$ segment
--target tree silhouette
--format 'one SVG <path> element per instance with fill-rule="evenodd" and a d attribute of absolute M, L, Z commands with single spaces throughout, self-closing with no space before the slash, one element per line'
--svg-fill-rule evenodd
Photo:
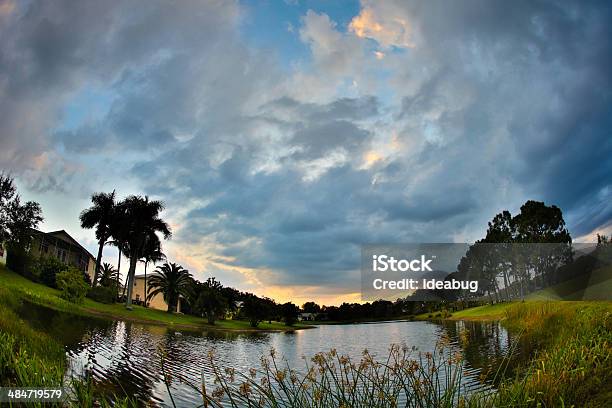
<path fill-rule="evenodd" d="M 116 204 L 115 203 L 115 190 L 111 193 L 97 193 L 92 195 L 91 200 L 93 205 L 89 208 L 84 210 L 80 215 L 81 227 L 87 229 L 96 228 L 95 234 L 99 245 L 94 275 L 91 286 L 95 286 L 98 282 L 100 270 L 103 248 L 111 234 Z"/>
<path fill-rule="evenodd" d="M 129 196 L 120 204 L 121 210 L 124 214 L 125 218 L 125 250 L 127 251 L 130 261 L 130 265 L 127 280 L 127 292 L 126 307 L 130 308 L 135 273 L 137 262 L 144 257 L 146 251 L 147 239 L 150 239 L 151 235 L 160 233 L 166 239 L 170 238 L 171 234 L 170 228 L 166 222 L 160 218 L 160 213 L 164 208 L 162 202 L 139 196 Z"/>

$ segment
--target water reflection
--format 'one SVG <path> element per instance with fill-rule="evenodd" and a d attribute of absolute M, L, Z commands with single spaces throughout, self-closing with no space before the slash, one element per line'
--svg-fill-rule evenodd
<path fill-rule="evenodd" d="M 496 383 L 504 377 L 512 376 L 516 368 L 531 357 L 532 349 L 524 340 L 511 335 L 497 322 L 465 321 L 444 321 L 439 323 L 447 333 L 450 338 L 455 340 L 457 344 L 462 349 L 467 372 L 477 374 L 480 381 L 486 381 L 490 383 Z"/>
<path fill-rule="evenodd" d="M 173 397 L 178 406 L 190 406 L 202 403 L 198 394 L 178 379 L 185 378 L 198 385 L 203 377 L 211 384 L 213 378 L 207 359 L 208 352 L 213 352 L 220 367 L 232 367 L 246 373 L 251 368 L 259 368 L 261 355 L 268 355 L 272 347 L 291 367 L 299 370 L 305 367 L 304 356 L 311 358 L 315 353 L 335 348 L 341 354 L 346 354 L 358 361 L 366 347 L 373 356 L 382 358 L 387 356 L 390 344 L 397 343 L 416 347 L 421 351 L 432 351 L 441 336 L 446 335 L 451 339 L 451 347 L 463 350 L 468 375 L 463 379 L 468 388 L 480 387 L 482 380 L 491 381 L 497 369 L 512 350 L 513 338 L 497 323 L 471 322 L 385 322 L 356 325 L 332 325 L 294 332 L 280 333 L 240 333 L 209 331 L 178 331 L 161 326 L 79 317 L 25 303 L 20 316 L 64 343 L 72 366 L 66 375 L 80 375 L 85 370 L 89 371 L 101 387 L 119 394 L 137 397 L 141 401 L 151 401 L 154 405 L 168 406 L 170 399 L 163 380 L 159 350 L 163 349 L 166 354 L 165 367 L 172 380 L 170 385 Z"/>

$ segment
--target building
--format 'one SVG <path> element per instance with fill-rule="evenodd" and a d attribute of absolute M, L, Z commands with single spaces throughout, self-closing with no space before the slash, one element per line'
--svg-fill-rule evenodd
<path fill-rule="evenodd" d="M 134 282 L 132 296 L 132 302 L 136 304 L 142 304 L 143 306 L 146 297 L 145 294 L 145 274 L 134 275 Z M 160 310 L 167 311 L 168 306 L 164 299 L 163 294 L 157 294 L 151 299 L 147 302 L 147 306 L 154 309 Z M 182 307 L 182 299 L 180 296 L 179 298 L 176 310 L 177 313 L 181 313 Z M 149 279 L 153 276 L 157 275 L 156 271 L 151 273 L 147 274 L 147 284 Z"/>
<path fill-rule="evenodd" d="M 32 229 L 32 235 L 33 239 L 30 249 L 30 253 L 35 256 L 52 256 L 58 259 L 65 264 L 74 266 L 88 275 L 91 282 L 95 273 L 96 258 L 64 230 L 53 231 L 47 233 Z"/>
<path fill-rule="evenodd" d="M 299 314 L 298 319 L 298 320 L 303 321 L 312 321 L 316 320 L 316 315 L 315 313 L 303 312 Z"/>

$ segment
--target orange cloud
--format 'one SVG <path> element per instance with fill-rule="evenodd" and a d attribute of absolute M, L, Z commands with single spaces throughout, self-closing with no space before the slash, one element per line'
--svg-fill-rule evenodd
<path fill-rule="evenodd" d="M 11 14 L 15 9 L 16 5 L 14 1 L 12 0 L 7 0 L 5 1 L 0 1 L 0 16 L 7 16 Z"/>
<path fill-rule="evenodd" d="M 315 286 L 291 286 L 269 285 L 255 289 L 254 293 L 260 296 L 266 296 L 271 298 L 280 303 L 291 302 L 297 305 L 301 305 L 309 301 L 313 301 L 320 305 L 335 306 L 342 304 L 343 302 L 352 303 L 361 303 L 361 292 L 339 293 L 326 293 L 326 288 Z"/>
<path fill-rule="evenodd" d="M 382 155 L 376 151 L 372 150 L 367 152 L 366 152 L 363 159 L 365 168 L 369 168 L 377 162 L 383 159 Z"/>
<path fill-rule="evenodd" d="M 392 47 L 411 48 L 415 46 L 412 40 L 412 29 L 406 20 L 395 16 L 387 16 L 386 13 L 377 13 L 372 7 L 366 7 L 361 10 L 360 14 L 353 18 L 349 26 L 349 30 L 354 33 L 357 37 L 373 39 L 386 48 Z"/>

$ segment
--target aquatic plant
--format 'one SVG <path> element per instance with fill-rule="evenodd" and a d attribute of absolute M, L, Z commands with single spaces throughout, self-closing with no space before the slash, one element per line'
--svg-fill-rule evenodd
<path fill-rule="evenodd" d="M 200 393 L 204 407 L 232 406 L 313 407 L 393 407 L 400 406 L 420 408 L 425 407 L 452 407 L 463 404 L 468 393 L 461 381 L 464 371 L 462 354 L 450 346 L 449 339 L 443 338 L 432 353 L 423 353 L 414 348 L 396 344 L 391 345 L 387 356 L 379 361 L 365 349 L 358 361 L 333 349 L 328 352 L 317 354 L 305 361 L 304 369 L 299 371 L 293 368 L 272 349 L 269 354 L 261 358 L 261 366 L 244 373 L 217 365 L 212 351 L 207 358 L 214 378 L 211 384 L 203 379 L 200 385 L 190 384 L 194 391 Z M 164 355 L 162 350 L 162 366 L 165 380 Z M 180 381 L 189 384 L 189 380 L 178 376 Z M 488 387 L 484 386 L 482 392 L 487 392 Z M 167 382 L 169 393 L 171 388 Z"/>
<path fill-rule="evenodd" d="M 214 378 L 211 384 L 202 377 L 201 384 L 191 384 L 188 379 L 177 376 L 180 381 L 189 385 L 200 395 L 204 407 L 230 406 L 235 407 L 397 407 L 493 407 L 600 406 L 608 399 L 609 386 L 612 382 L 611 367 L 612 318 L 609 304 L 602 303 L 570 302 L 542 303 L 516 303 L 507 308 L 505 325 L 516 333 L 516 339 L 491 380 L 497 388 L 486 385 L 472 390 L 461 383 L 467 372 L 461 352 L 450 346 L 448 338 L 443 338 L 432 353 L 423 353 L 403 345 L 392 345 L 387 356 L 378 360 L 365 349 L 358 361 L 333 349 L 306 359 L 304 369 L 297 371 L 295 367 L 291 367 L 273 350 L 261 359 L 261 367 L 242 372 L 218 365 L 212 352 L 208 354 L 208 362 Z M 505 376 L 509 361 L 519 345 L 519 338 L 521 344 L 532 343 L 535 347 L 535 355 L 524 367 L 516 369 L 514 376 Z M 165 374 L 163 351 L 162 352 L 162 370 L 170 396 L 172 379 Z M 470 341 L 467 331 L 460 334 L 460 343 Z"/>

